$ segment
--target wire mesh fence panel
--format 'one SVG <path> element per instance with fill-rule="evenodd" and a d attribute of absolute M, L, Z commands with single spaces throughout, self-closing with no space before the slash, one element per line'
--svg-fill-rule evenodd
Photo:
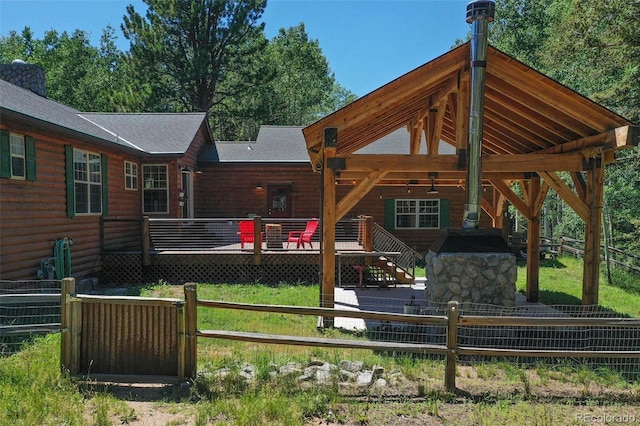
<path fill-rule="evenodd" d="M 60 300 L 61 280 L 28 280 L 26 281 L 0 281 L 0 354 L 9 354 L 19 350 L 24 343 L 31 341 L 33 336 L 60 331 L 61 305 Z"/>

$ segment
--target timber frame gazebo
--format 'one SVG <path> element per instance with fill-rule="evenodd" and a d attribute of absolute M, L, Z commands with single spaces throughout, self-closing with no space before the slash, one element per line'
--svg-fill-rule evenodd
<path fill-rule="evenodd" d="M 640 138 L 640 127 L 489 45 L 487 55 L 484 106 L 484 128 L 482 144 L 482 187 L 493 192 L 491 200 L 482 198 L 482 209 L 492 220 L 493 228 L 502 228 L 503 214 L 507 201 L 528 219 L 526 298 L 532 303 L 538 300 L 541 207 L 550 187 L 586 222 L 582 304 L 598 304 L 601 216 L 605 165 L 616 161 L 616 151 L 637 146 Z M 438 186 L 466 186 L 470 99 L 470 43 L 466 43 L 400 77 L 307 127 L 303 131 L 313 170 L 322 173 L 322 253 L 321 300 L 324 307 L 334 307 L 335 271 L 335 224 L 366 194 L 376 186 L 415 183 L 429 184 L 433 178 Z M 353 153 L 403 126 L 410 134 L 409 155 L 370 155 Z M 336 199 L 336 180 L 356 181 L 356 185 L 341 199 Z M 455 146 L 456 155 L 438 155 L 438 146 L 443 143 Z M 573 189 L 558 176 L 557 172 L 568 172 L 573 182 Z M 523 193 L 520 197 L 510 187 L 515 182 L 519 183 Z M 421 140 L 426 140 L 426 154 L 421 154 Z"/>

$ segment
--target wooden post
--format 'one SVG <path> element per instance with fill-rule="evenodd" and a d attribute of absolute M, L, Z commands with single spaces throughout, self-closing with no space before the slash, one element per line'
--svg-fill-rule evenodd
<path fill-rule="evenodd" d="M 177 311 L 177 324 L 176 324 L 178 332 L 177 335 L 178 340 L 177 345 L 178 349 L 177 360 L 177 370 L 178 380 L 181 382 L 185 380 L 185 370 L 186 348 L 186 336 L 185 313 L 185 303 L 179 302 L 176 307 Z"/>
<path fill-rule="evenodd" d="M 335 171 L 329 167 L 329 159 L 335 157 L 337 145 L 337 128 L 326 128 L 324 132 L 323 178 L 323 197 L 324 203 L 322 211 L 322 218 L 323 222 L 322 265 L 323 270 L 322 279 L 322 295 L 321 306 L 327 308 L 333 308 L 335 300 L 335 277 L 336 273 L 335 246 L 336 202 Z M 324 317 L 323 321 L 325 327 L 332 327 L 334 320 L 332 317 Z"/>
<path fill-rule="evenodd" d="M 63 278 L 61 284 L 61 353 L 60 358 L 61 366 L 61 370 L 69 369 L 71 362 L 71 336 L 70 332 L 71 324 L 71 311 L 70 298 L 75 292 L 75 279 L 71 277 L 69 278 Z"/>
<path fill-rule="evenodd" d="M 78 375 L 80 367 L 80 359 L 81 355 L 80 351 L 82 332 L 82 302 L 77 299 L 70 301 L 70 315 L 71 319 L 70 336 L 70 353 L 69 374 L 73 376 Z"/>
<path fill-rule="evenodd" d="M 142 266 L 148 266 L 151 264 L 150 257 L 150 230 L 149 217 L 144 215 L 142 222 L 142 233 L 141 237 L 142 241 Z"/>
<path fill-rule="evenodd" d="M 192 379 L 196 377 L 197 371 L 197 288 L 195 284 L 191 283 L 184 286 L 184 291 L 186 308 L 185 313 L 185 352 L 184 356 L 185 364 L 184 374 L 186 379 Z"/>
<path fill-rule="evenodd" d="M 365 236 L 363 244 L 364 251 L 370 252 L 373 251 L 373 234 L 374 222 L 372 216 L 365 216 Z"/>
<path fill-rule="evenodd" d="M 584 262 L 583 279 L 582 305 L 597 305 L 599 298 L 600 247 L 602 206 L 603 200 L 604 168 L 599 158 L 591 160 L 594 167 L 587 171 L 587 181 L 586 202 L 589 213 L 586 223 L 585 230 Z"/>
<path fill-rule="evenodd" d="M 449 301 L 447 308 L 447 315 L 448 319 L 447 326 L 447 349 L 445 371 L 445 391 L 453 393 L 456 389 L 455 379 L 456 375 L 457 338 L 458 333 L 459 311 L 459 304 L 455 301 Z"/>
<path fill-rule="evenodd" d="M 529 210 L 528 221 L 527 246 L 527 266 L 526 297 L 528 302 L 537 303 L 539 298 L 539 279 L 540 257 L 540 235 L 541 225 L 540 221 L 541 211 L 535 200 L 541 195 L 540 190 L 540 177 L 535 177 L 530 180 L 528 187 L 529 198 L 528 203 Z"/>
<path fill-rule="evenodd" d="M 254 251 L 254 258 L 253 256 L 254 265 L 261 265 L 261 260 L 262 238 L 262 223 L 261 216 L 254 216 L 253 220 L 254 224 L 254 245 L 253 243 Z"/>

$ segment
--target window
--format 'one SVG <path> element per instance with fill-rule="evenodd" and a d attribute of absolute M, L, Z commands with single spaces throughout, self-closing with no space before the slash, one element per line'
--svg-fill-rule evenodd
<path fill-rule="evenodd" d="M 402 229 L 436 229 L 440 227 L 440 199 L 399 199 L 395 201 L 395 227 Z"/>
<path fill-rule="evenodd" d="M 137 164 L 125 160 L 124 166 L 125 182 L 125 190 L 138 190 L 138 168 Z"/>
<path fill-rule="evenodd" d="M 26 179 L 26 154 L 24 136 L 12 133 L 10 135 L 10 145 L 11 167 L 11 178 Z"/>
<path fill-rule="evenodd" d="M 101 155 L 74 149 L 73 154 L 73 168 L 74 182 L 75 214 L 102 214 L 102 172 Z"/>
<path fill-rule="evenodd" d="M 36 176 L 35 141 L 32 137 L 9 132 L 5 130 L 0 130 L 0 177 L 22 180 L 35 181 Z"/>
<path fill-rule="evenodd" d="M 166 165 L 142 165 L 143 181 L 143 213 L 169 213 L 168 198 L 168 177 Z"/>

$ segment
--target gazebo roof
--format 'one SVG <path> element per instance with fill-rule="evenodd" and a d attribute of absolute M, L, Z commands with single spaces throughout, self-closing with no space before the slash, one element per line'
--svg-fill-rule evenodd
<path fill-rule="evenodd" d="M 589 137 L 607 138 L 602 133 L 624 126 L 631 125 L 629 121 L 489 45 L 488 52 L 485 89 L 483 155 L 491 155 L 566 152 L 584 148 L 588 143 L 579 141 Z M 465 148 L 468 117 L 468 112 L 459 94 L 468 96 L 470 44 L 466 43 L 394 80 L 307 127 L 303 131 L 311 159 L 322 149 L 324 128 L 337 127 L 338 135 L 337 155 L 352 153 L 397 129 L 404 127 L 418 135 L 424 131 L 427 135 L 427 144 L 437 149 L 438 143 L 446 143 L 461 149 Z M 419 137 L 415 136 L 415 143 L 419 145 Z"/>

